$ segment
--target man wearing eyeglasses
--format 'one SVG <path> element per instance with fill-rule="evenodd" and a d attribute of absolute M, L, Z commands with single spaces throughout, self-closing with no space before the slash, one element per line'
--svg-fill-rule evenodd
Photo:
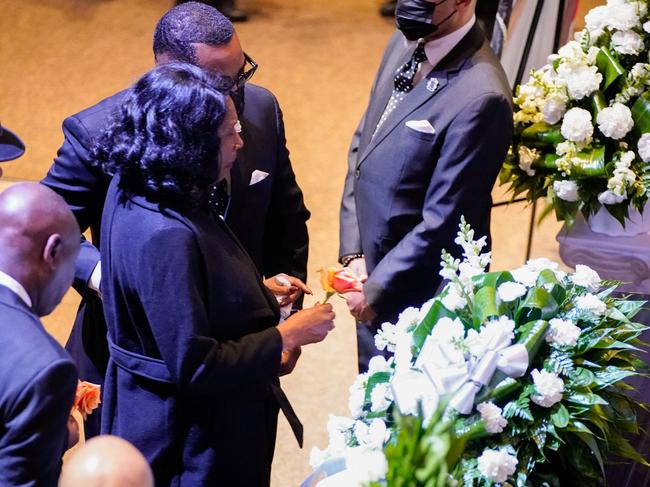
<path fill-rule="evenodd" d="M 273 276 L 283 273 L 305 281 L 308 252 L 308 236 L 306 222 L 311 215 L 304 204 L 302 193 L 296 182 L 286 145 L 282 113 L 274 96 L 268 90 L 248 83 L 258 66 L 242 49 L 231 21 L 212 7 L 198 2 L 188 2 L 176 6 L 163 16 L 156 27 L 153 43 L 156 64 L 174 61 L 189 62 L 209 71 L 218 73 L 230 80 L 232 98 L 235 102 L 242 126 L 241 135 L 245 142 L 227 183 L 214 188 L 211 195 L 211 207 L 216 217 L 223 217 L 246 249 L 263 276 Z M 63 126 L 65 139 L 43 183 L 64 197 L 77 219 L 82 232 L 90 228 L 94 245 L 84 242 L 78 261 L 74 287 L 82 295 L 82 302 L 66 348 L 76 361 L 81 379 L 102 383 L 108 358 L 105 324 L 100 293 L 100 256 L 98 251 L 102 210 L 109 181 L 99 169 L 92 166 L 89 150 L 108 122 L 112 111 L 120 107 L 125 92 L 120 92 L 65 120 Z M 86 424 L 86 437 L 99 434 L 99 415 L 96 411 Z"/>

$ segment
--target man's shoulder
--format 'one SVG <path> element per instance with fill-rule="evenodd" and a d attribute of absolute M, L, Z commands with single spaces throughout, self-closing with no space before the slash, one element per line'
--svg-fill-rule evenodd
<path fill-rule="evenodd" d="M 70 116 L 64 121 L 64 125 L 76 122 L 82 125 L 91 137 L 97 135 L 106 125 L 110 117 L 118 106 L 122 103 L 128 90 L 123 90 L 102 100 L 95 104 L 77 113 Z"/>
<path fill-rule="evenodd" d="M 74 371 L 74 365 L 72 359 L 59 343 L 44 329 L 38 317 L 26 311 L 4 303 L 0 303 L 0 381 L 3 391 L 19 391 L 23 387 L 34 380 L 40 373 L 54 365 L 67 367 Z"/>
<path fill-rule="evenodd" d="M 276 112 L 278 108 L 278 101 L 274 94 L 269 90 L 261 86 L 248 83 L 245 88 L 245 115 L 250 115 L 251 110 L 256 113 L 263 112 Z"/>
<path fill-rule="evenodd" d="M 475 99 L 488 96 L 498 97 L 506 100 L 510 100 L 512 95 L 506 75 L 500 62 L 486 42 L 482 47 L 473 54 L 467 61 L 459 73 L 459 81 L 461 81 L 463 91 Z"/>

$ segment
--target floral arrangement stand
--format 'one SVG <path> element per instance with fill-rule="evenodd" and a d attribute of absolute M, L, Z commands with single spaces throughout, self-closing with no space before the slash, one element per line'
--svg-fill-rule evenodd
<path fill-rule="evenodd" d="M 650 294 L 650 234 L 643 234 L 627 237 L 612 237 L 593 232 L 584 219 L 579 217 L 571 228 L 565 226 L 556 237 L 560 245 L 560 256 L 565 264 L 574 268 L 581 263 L 594 269 L 604 278 L 623 282 L 617 289 L 622 292 L 630 292 L 642 294 Z"/>
<path fill-rule="evenodd" d="M 610 462 L 631 461 L 650 468 L 643 455 L 646 419 L 639 415 L 647 383 L 647 365 L 636 355 L 647 346 L 639 337 L 649 328 L 634 319 L 646 302 L 616 292 L 618 282 L 603 280 L 595 270 L 578 263 L 575 273 L 569 275 L 548 259 L 535 259 L 511 271 L 486 272 L 491 253 L 483 253 L 487 237 L 475 240 L 473 231 L 463 219 L 455 243 L 463 249 L 462 261 L 443 251 L 440 275 L 449 281 L 440 294 L 418 308 L 404 309 L 396 323 L 383 323 L 374 340 L 378 349 L 390 351 L 390 358 L 372 357 L 368 372 L 359 375 L 350 388 L 349 405 L 350 417 L 330 416 L 328 424 L 329 444 L 325 450 L 314 448 L 309 461 L 317 471 L 317 487 L 448 487 L 603 485 Z M 640 396 L 626 380 L 637 379 Z M 338 472 L 331 469 L 333 460 L 346 467 Z"/>

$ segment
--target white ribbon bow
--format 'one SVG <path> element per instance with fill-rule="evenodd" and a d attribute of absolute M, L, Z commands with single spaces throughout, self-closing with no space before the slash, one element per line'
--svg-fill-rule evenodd
<path fill-rule="evenodd" d="M 440 396 L 452 394 L 449 405 L 462 414 L 470 414 L 473 410 L 475 398 L 481 388 L 489 383 L 497 369 L 513 379 L 524 375 L 529 365 L 528 351 L 524 345 L 520 344 L 511 345 L 510 331 L 502 330 L 491 337 L 485 352 L 475 363 L 472 368 L 468 362 L 444 368 L 434 362 L 427 362 L 423 364 L 424 371 Z"/>

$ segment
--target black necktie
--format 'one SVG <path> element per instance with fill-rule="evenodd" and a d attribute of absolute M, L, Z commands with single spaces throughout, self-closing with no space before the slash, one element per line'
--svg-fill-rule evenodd
<path fill-rule="evenodd" d="M 210 207 L 216 216 L 224 217 L 228 206 L 229 199 L 227 179 L 223 179 L 211 187 L 209 194 L 209 203 Z"/>
<path fill-rule="evenodd" d="M 395 109 L 405 96 L 408 93 L 414 88 L 414 78 L 418 71 L 420 64 L 427 59 L 425 51 L 424 44 L 421 43 L 417 46 L 409 60 L 398 69 L 394 78 L 394 88 L 390 99 L 381 117 L 376 129 L 379 129 L 388 117 Z"/>

